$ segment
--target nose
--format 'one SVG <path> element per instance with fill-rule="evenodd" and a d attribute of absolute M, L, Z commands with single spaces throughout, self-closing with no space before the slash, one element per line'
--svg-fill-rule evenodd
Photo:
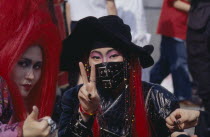
<path fill-rule="evenodd" d="M 105 56 L 102 61 L 102 63 L 108 62 L 107 61 L 106 57 Z"/>
<path fill-rule="evenodd" d="M 31 80 L 35 79 L 34 78 L 34 73 L 33 69 L 29 69 L 27 73 L 26 74 L 26 79 Z"/>

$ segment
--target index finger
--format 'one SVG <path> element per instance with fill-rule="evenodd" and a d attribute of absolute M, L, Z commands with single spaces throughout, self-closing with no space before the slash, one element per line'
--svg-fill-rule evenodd
<path fill-rule="evenodd" d="M 79 62 L 80 71 L 82 79 L 84 84 L 87 84 L 88 82 L 88 80 L 86 72 L 84 66 L 82 62 Z"/>
<path fill-rule="evenodd" d="M 90 78 L 90 82 L 94 82 L 95 83 L 96 82 L 96 78 L 95 65 L 93 65 L 95 64 L 91 65 L 91 69 Z"/>
<path fill-rule="evenodd" d="M 170 125 L 171 126 L 175 125 L 174 124 L 174 123 L 170 117 L 170 116 L 166 118 L 166 124 Z"/>
<path fill-rule="evenodd" d="M 167 124 L 173 126 L 171 125 L 175 125 L 174 121 L 175 123 L 176 121 L 176 116 L 179 111 L 178 109 L 174 111 L 165 119 Z"/>

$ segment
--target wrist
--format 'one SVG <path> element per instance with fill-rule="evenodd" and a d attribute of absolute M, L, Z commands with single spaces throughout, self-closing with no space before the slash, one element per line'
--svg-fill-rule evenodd
<path fill-rule="evenodd" d="M 196 118 L 195 119 L 195 127 L 198 123 L 200 115 L 200 111 L 195 111 Z"/>
<path fill-rule="evenodd" d="M 85 115 L 89 116 L 93 116 L 97 114 L 97 110 L 99 109 L 97 109 L 93 112 L 88 112 L 83 109 L 80 103 L 79 105 L 79 112 Z"/>

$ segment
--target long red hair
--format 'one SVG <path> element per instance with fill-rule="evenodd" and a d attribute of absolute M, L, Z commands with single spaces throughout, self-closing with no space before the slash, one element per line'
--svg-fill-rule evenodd
<path fill-rule="evenodd" d="M 14 114 L 16 121 L 22 121 L 26 119 L 27 114 L 23 99 L 16 85 L 11 77 L 11 73 L 14 67 L 14 66 L 25 51 L 27 49 L 32 45 L 38 45 L 41 47 L 43 55 L 43 60 L 42 73 L 39 81 L 29 94 L 30 101 L 29 106 L 36 105 L 39 109 L 39 117 L 47 116 L 51 115 L 53 110 L 56 92 L 56 87 L 57 77 L 59 69 L 59 61 L 61 46 L 61 40 L 58 34 L 58 31 L 56 27 L 52 22 L 52 20 L 48 11 L 47 4 L 42 0 L 10 0 L 9 2 L 6 0 L 2 0 L 0 6 L 0 20 L 1 24 L 0 31 L 1 29 L 0 38 L 0 74 L 7 81 L 10 94 L 14 111 Z"/>
<path fill-rule="evenodd" d="M 130 63 L 129 66 L 130 66 L 129 71 L 129 87 L 131 99 L 134 102 L 135 106 L 134 111 L 133 113 L 135 118 L 134 119 L 132 129 L 132 133 L 133 137 L 150 137 L 151 135 L 150 131 L 149 124 L 147 117 L 145 106 L 143 93 L 142 88 L 142 80 L 141 82 L 142 71 L 141 73 L 142 68 L 139 61 L 138 57 L 131 57 Z M 93 131 L 94 137 L 100 137 L 99 124 L 96 118 L 93 126 Z"/>
<path fill-rule="evenodd" d="M 146 110 L 145 106 L 143 93 L 142 86 L 142 79 L 141 81 L 142 73 L 142 68 L 140 65 L 140 63 L 138 57 L 133 57 L 131 61 L 130 78 L 130 92 L 131 94 L 135 94 L 135 110 L 134 114 L 135 118 L 134 125 L 134 129 L 133 129 L 135 137 L 150 137 L 149 123 L 147 117 Z"/>

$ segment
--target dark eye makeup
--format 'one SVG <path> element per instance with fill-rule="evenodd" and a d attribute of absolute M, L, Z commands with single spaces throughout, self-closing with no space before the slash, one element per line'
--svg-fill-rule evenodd
<path fill-rule="evenodd" d="M 42 65 L 42 62 L 38 62 L 34 64 L 33 67 L 33 68 L 37 70 L 41 69 Z"/>
<path fill-rule="evenodd" d="M 31 66 L 32 65 L 33 65 L 33 69 L 37 70 L 41 68 L 42 66 L 42 62 L 39 61 L 34 64 L 32 64 L 32 60 L 24 58 L 25 59 L 21 59 L 18 61 L 18 65 L 23 68 L 26 68 Z"/>
<path fill-rule="evenodd" d="M 31 64 L 31 60 L 27 59 L 22 59 L 18 61 L 18 64 L 19 66 L 24 68 L 30 66 Z"/>
<path fill-rule="evenodd" d="M 100 57 L 98 56 L 93 56 L 90 58 L 95 59 L 100 59 Z"/>
<path fill-rule="evenodd" d="M 111 58 L 118 57 L 120 55 L 118 54 L 114 54 L 109 57 Z"/>

